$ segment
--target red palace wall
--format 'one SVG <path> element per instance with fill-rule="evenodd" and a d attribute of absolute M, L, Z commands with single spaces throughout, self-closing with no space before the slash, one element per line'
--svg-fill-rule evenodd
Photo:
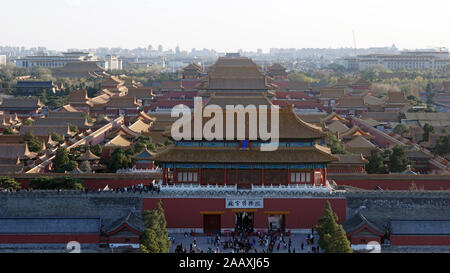
<path fill-rule="evenodd" d="M 410 176 L 396 177 L 392 175 L 387 175 L 383 177 L 377 178 L 376 175 L 360 175 L 356 178 L 352 178 L 344 175 L 341 176 L 337 175 L 333 175 L 329 174 L 328 178 L 334 180 L 337 185 L 343 185 L 355 187 L 370 190 L 374 190 L 378 186 L 385 190 L 409 190 L 413 182 L 419 189 L 423 188 L 425 190 L 450 190 L 450 176 L 439 176 L 424 178 L 419 177 L 421 176 Z"/>
<path fill-rule="evenodd" d="M 418 235 L 414 236 L 398 235 L 392 235 L 390 239 L 392 245 L 400 246 L 403 245 L 450 245 L 450 236 L 436 236 Z"/>
<path fill-rule="evenodd" d="M 269 199 L 264 199 L 264 208 L 260 209 L 255 209 L 254 216 L 254 229 L 267 229 L 268 225 L 268 214 L 264 212 L 279 212 L 286 213 L 286 229 L 304 229 L 314 227 L 323 215 L 324 206 L 326 201 L 330 201 L 334 212 L 338 215 L 339 224 L 346 220 L 346 203 L 345 198 L 285 198 L 275 199 L 271 198 Z M 200 212 L 205 212 L 213 214 L 213 212 L 222 213 L 221 218 L 221 228 L 230 229 L 234 229 L 235 223 L 235 218 L 233 209 L 225 208 L 225 198 L 162 198 L 163 204 L 165 212 L 168 228 L 203 228 L 203 216 Z M 143 210 L 151 210 L 155 208 L 159 198 L 143 198 Z"/>
<path fill-rule="evenodd" d="M 105 188 L 108 184 L 109 189 L 130 187 L 131 186 L 140 184 L 149 185 L 152 181 L 152 179 L 137 179 L 139 180 L 133 179 L 134 180 L 128 179 L 103 179 L 81 179 L 86 189 L 92 190 L 96 190 Z M 22 188 L 28 188 L 30 183 L 31 179 L 16 179 L 22 186 Z"/>

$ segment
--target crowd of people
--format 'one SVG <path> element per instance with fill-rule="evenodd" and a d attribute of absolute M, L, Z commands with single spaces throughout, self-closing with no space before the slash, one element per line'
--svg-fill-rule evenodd
<path fill-rule="evenodd" d="M 258 253 L 258 250 L 263 253 L 275 253 L 279 252 L 298 253 L 319 253 L 320 251 L 316 237 L 314 234 L 314 229 L 310 234 L 308 234 L 298 242 L 295 244 L 292 236 L 289 236 L 280 232 L 273 231 L 265 233 L 259 231 L 255 236 L 251 236 L 247 233 L 242 233 L 234 232 L 224 237 L 218 234 L 213 237 L 208 236 L 206 239 L 207 241 L 207 246 L 204 250 L 198 245 L 197 237 L 193 234 L 184 233 L 185 239 L 192 237 L 192 241 L 187 249 L 180 243 L 175 248 L 175 253 L 222 253 L 226 252 L 239 253 Z"/>
<path fill-rule="evenodd" d="M 154 183 L 150 183 L 152 184 L 146 185 L 142 184 L 134 185 L 128 187 L 118 188 L 98 189 L 97 192 L 102 192 L 106 191 L 113 192 L 130 192 L 137 193 L 135 192 L 144 193 L 158 193 L 159 195 L 161 188 L 159 187 L 161 186 Z M 95 192 L 92 190 L 84 189 L 86 193 L 91 192 Z"/>
<path fill-rule="evenodd" d="M 97 193 L 104 192 L 130 192 L 137 193 L 135 192 L 144 193 L 160 193 L 161 189 L 160 185 L 154 183 L 150 183 L 149 185 L 140 184 L 127 187 L 119 188 L 106 188 L 94 190 L 86 188 L 80 192 L 88 193 L 99 192 Z M 0 192 L 21 192 L 19 191 L 28 192 L 33 192 L 33 188 L 15 189 L 11 187 L 9 188 L 0 188 Z M 54 190 L 58 192 L 60 192 L 64 191 L 61 189 Z"/>

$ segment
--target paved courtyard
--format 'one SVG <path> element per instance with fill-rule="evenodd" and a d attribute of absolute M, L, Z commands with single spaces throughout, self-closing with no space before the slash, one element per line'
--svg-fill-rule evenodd
<path fill-rule="evenodd" d="M 174 254 L 176 246 L 182 243 L 182 247 L 186 249 L 189 253 L 190 245 L 196 239 L 196 253 L 199 253 L 201 250 L 206 253 L 209 248 L 219 253 L 231 253 L 234 251 L 231 248 L 225 249 L 221 246 L 218 247 L 214 245 L 214 236 L 209 236 L 201 235 L 193 237 L 194 236 L 189 235 L 185 238 L 185 234 L 170 234 L 168 235 L 175 238 L 175 239 L 170 252 Z M 287 244 L 290 237 L 291 239 L 291 252 L 294 252 L 294 248 L 296 253 L 312 253 L 312 247 L 318 247 L 317 242 L 318 236 L 315 234 L 314 245 L 307 245 L 307 233 L 304 234 L 294 234 L 290 236 L 285 236 L 285 241 Z M 248 253 L 255 253 L 255 248 L 258 253 L 262 253 L 265 247 L 260 245 L 257 236 L 250 236 L 249 238 L 251 243 L 255 239 L 255 246 Z M 287 253 L 289 252 L 288 248 L 284 248 L 282 243 L 278 252 L 275 246 L 273 253 Z M 232 237 L 224 235 L 220 238 L 222 242 L 232 239 L 230 238 Z M 302 242 L 304 244 L 304 248 L 302 251 L 301 246 Z"/>

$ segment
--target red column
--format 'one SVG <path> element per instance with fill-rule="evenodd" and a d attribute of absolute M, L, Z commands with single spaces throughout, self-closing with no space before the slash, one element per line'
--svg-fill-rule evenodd
<path fill-rule="evenodd" d="M 201 186 L 202 182 L 202 169 L 198 169 L 198 182 Z"/>
<path fill-rule="evenodd" d="M 290 184 L 290 172 L 288 168 L 287 171 L 287 184 Z"/>
<path fill-rule="evenodd" d="M 327 175 L 327 168 L 325 168 L 323 169 L 324 173 L 324 178 L 323 185 L 325 186 L 326 185 Z"/>
<path fill-rule="evenodd" d="M 173 169 L 173 181 L 174 183 L 178 183 L 178 177 L 177 172 L 179 172 L 175 169 L 174 171 Z"/>

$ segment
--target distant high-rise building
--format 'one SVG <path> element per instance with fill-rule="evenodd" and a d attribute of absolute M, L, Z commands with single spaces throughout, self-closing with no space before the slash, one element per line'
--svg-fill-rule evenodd
<path fill-rule="evenodd" d="M 178 56 L 180 53 L 180 48 L 177 44 L 175 51 L 175 52 Z"/>
<path fill-rule="evenodd" d="M 158 45 L 158 50 L 159 52 L 163 52 L 163 46 L 162 45 Z"/>
<path fill-rule="evenodd" d="M 0 66 L 5 65 L 6 65 L 6 55 L 0 55 Z"/>
<path fill-rule="evenodd" d="M 442 51 L 423 50 L 418 51 L 404 51 L 399 54 L 381 54 L 359 55 L 357 59 L 357 65 L 359 70 L 362 71 L 372 66 L 380 65 L 387 69 L 394 70 L 416 70 L 441 69 L 450 66 L 450 56 L 448 51 L 440 50 Z M 348 61 L 348 66 L 352 66 L 355 62 L 349 59 Z"/>
<path fill-rule="evenodd" d="M 148 51 L 152 51 L 153 50 L 153 46 L 152 45 L 148 45 L 147 49 Z"/>

